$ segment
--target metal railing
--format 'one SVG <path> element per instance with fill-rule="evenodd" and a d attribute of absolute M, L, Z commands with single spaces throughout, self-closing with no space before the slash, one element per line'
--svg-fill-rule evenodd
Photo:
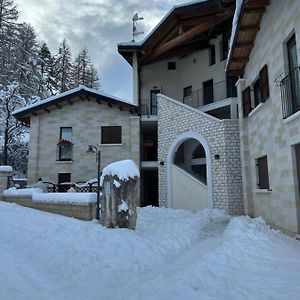
<path fill-rule="evenodd" d="M 192 107 L 197 108 L 201 106 L 216 102 L 232 97 L 237 97 L 237 90 L 235 86 L 235 81 L 229 81 L 226 80 L 219 82 L 205 88 L 203 88 L 193 91 L 191 95 L 182 98 L 183 103 Z M 157 102 L 147 98 L 141 98 L 141 115 L 157 115 Z"/>
<path fill-rule="evenodd" d="M 282 106 L 282 110 L 283 118 L 285 119 L 292 115 L 298 111 L 300 110 L 300 83 L 299 79 L 300 77 L 299 70 L 300 72 L 300 67 L 297 67 L 290 72 L 281 79 L 280 78 L 279 84 L 281 91 Z"/>

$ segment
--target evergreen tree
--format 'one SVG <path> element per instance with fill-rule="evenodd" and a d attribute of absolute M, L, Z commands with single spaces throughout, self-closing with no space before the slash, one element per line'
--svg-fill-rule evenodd
<path fill-rule="evenodd" d="M 66 91 L 72 87 L 71 77 L 72 65 L 71 57 L 71 53 L 70 49 L 66 40 L 64 39 L 60 44 L 58 51 L 55 57 L 55 66 L 56 78 L 58 90 L 60 93 Z"/>

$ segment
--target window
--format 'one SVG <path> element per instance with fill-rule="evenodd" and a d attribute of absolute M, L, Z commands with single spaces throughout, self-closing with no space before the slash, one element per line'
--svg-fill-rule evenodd
<path fill-rule="evenodd" d="M 258 180 L 257 185 L 259 189 L 268 189 L 270 188 L 269 183 L 268 167 L 267 156 L 263 156 L 263 157 L 257 159 L 256 161 Z"/>
<path fill-rule="evenodd" d="M 68 192 L 66 191 L 70 188 L 71 184 L 70 185 L 71 179 L 71 173 L 58 173 L 58 192 Z"/>
<path fill-rule="evenodd" d="M 220 55 L 221 61 L 227 59 L 229 47 L 228 46 L 228 38 L 227 40 L 224 36 L 222 40 L 220 43 Z"/>
<path fill-rule="evenodd" d="M 168 62 L 168 70 L 176 70 L 176 62 Z"/>
<path fill-rule="evenodd" d="M 261 94 L 260 81 L 259 79 L 257 80 L 256 81 L 253 86 L 254 90 L 254 101 L 255 107 L 259 105 L 260 102 L 261 104 L 262 99 Z"/>
<path fill-rule="evenodd" d="M 210 49 L 209 54 L 210 54 L 209 57 L 209 64 L 210 66 L 215 64 L 216 63 L 216 59 L 215 46 L 213 45 L 211 45 L 209 51 Z"/>
<path fill-rule="evenodd" d="M 289 66 L 290 81 L 291 99 L 293 112 L 300 110 L 300 96 L 299 77 L 298 62 L 297 53 L 297 49 L 295 33 L 289 40 L 287 43 L 288 62 Z"/>
<path fill-rule="evenodd" d="M 268 74 L 268 70 L 267 65 L 263 65 L 265 66 L 260 70 L 259 75 L 260 92 L 261 94 L 261 102 L 265 102 L 269 97 L 269 91 Z"/>
<path fill-rule="evenodd" d="M 121 144 L 122 142 L 122 127 L 120 126 L 102 126 L 101 129 L 101 144 Z"/>
<path fill-rule="evenodd" d="M 61 127 L 60 130 L 60 137 L 59 141 L 57 145 L 57 160 L 60 161 L 71 161 L 72 159 L 73 150 L 72 135 L 72 127 Z"/>
<path fill-rule="evenodd" d="M 184 99 L 186 97 L 188 97 L 192 95 L 192 86 L 191 85 L 186 87 L 183 89 L 183 95 Z"/>
<path fill-rule="evenodd" d="M 204 105 L 208 104 L 213 103 L 214 98 L 213 83 L 213 79 L 203 82 L 203 103 Z"/>
<path fill-rule="evenodd" d="M 150 90 L 150 114 L 153 115 L 157 115 L 157 94 L 161 93 L 160 92 L 160 90 L 155 87 L 155 89 Z"/>
<path fill-rule="evenodd" d="M 248 116 L 251 111 L 251 93 L 250 86 L 248 86 L 242 93 L 242 100 L 243 112 L 243 116 L 246 117 Z"/>

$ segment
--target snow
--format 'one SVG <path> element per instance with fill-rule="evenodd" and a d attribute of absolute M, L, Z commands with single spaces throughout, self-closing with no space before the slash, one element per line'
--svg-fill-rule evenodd
<path fill-rule="evenodd" d="M 229 59 L 231 56 L 232 49 L 234 40 L 236 34 L 237 28 L 238 23 L 241 11 L 242 5 L 244 1 L 245 0 L 236 0 L 236 6 L 234 15 L 232 23 L 232 30 L 230 39 L 229 44 L 229 48 L 227 60 L 227 63 L 228 65 Z M 227 65 L 226 66 L 227 69 Z"/>
<path fill-rule="evenodd" d="M 117 189 L 118 188 L 121 186 L 121 185 L 119 181 L 115 180 L 114 179 L 113 183 Z"/>
<path fill-rule="evenodd" d="M 9 173 L 10 173 L 14 170 L 13 169 L 11 166 L 7 166 L 3 165 L 1 166 L 0 167 L 0 172 Z"/>
<path fill-rule="evenodd" d="M 42 194 L 33 194 L 32 196 L 32 200 L 38 202 L 62 203 L 83 204 L 92 203 L 96 202 L 97 194 L 95 193 L 44 193 Z"/>
<path fill-rule="evenodd" d="M 97 178 L 93 178 L 91 179 L 86 182 L 82 184 L 76 184 L 75 182 L 75 186 L 78 187 L 89 187 L 89 186 L 94 184 L 97 183 Z"/>
<path fill-rule="evenodd" d="M 8 189 L 3 191 L 3 195 L 6 196 L 31 196 L 36 193 L 36 194 L 40 194 L 44 192 L 42 190 L 41 188 L 30 188 L 18 189 L 14 187 L 12 187 Z"/>
<path fill-rule="evenodd" d="M 121 200 L 121 203 L 118 207 L 118 212 L 123 212 L 121 211 L 127 212 L 129 209 L 128 205 L 126 201 Z"/>
<path fill-rule="evenodd" d="M 262 219 L 251 219 L 247 217 L 237 217 L 231 218 L 219 210 L 205 210 L 193 213 L 187 211 L 148 207 L 138 209 L 137 230 L 104 228 L 95 221 L 86 222 L 18 206 L 14 204 L 0 202 L 0 299 L 10 300 L 41 299 L 49 300 L 78 299 L 92 300 L 97 299 L 141 299 L 145 300 L 162 299 L 199 299 L 203 300 L 210 299 L 271 299 L 294 300 L 299 299 L 300 287 L 300 243 L 295 240 L 267 227 Z"/>
<path fill-rule="evenodd" d="M 122 181 L 127 181 L 131 178 L 133 179 L 136 177 L 140 177 L 139 169 L 138 168 L 136 164 L 131 160 L 123 160 L 115 162 L 114 162 L 106 166 L 103 170 L 102 174 L 100 178 L 100 186 L 104 185 L 103 184 L 104 178 L 106 176 L 116 176 Z"/>
<path fill-rule="evenodd" d="M 125 103 L 132 105 L 136 105 L 133 103 L 120 98 L 118 98 L 109 94 L 101 92 L 95 89 L 89 88 L 83 85 L 80 85 L 80 86 L 62 93 L 56 95 L 43 100 L 37 102 L 33 104 L 29 105 L 26 106 L 16 110 L 12 113 L 14 115 L 22 112 L 32 108 L 37 107 L 46 103 L 49 103 L 58 99 L 72 94 L 78 92 L 82 90 L 84 90 L 88 92 L 109 98 Z"/>

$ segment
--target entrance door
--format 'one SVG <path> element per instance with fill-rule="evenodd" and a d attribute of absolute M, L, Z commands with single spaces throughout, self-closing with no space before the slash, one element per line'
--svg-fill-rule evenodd
<path fill-rule="evenodd" d="M 157 94 L 161 93 L 159 89 L 154 89 L 150 91 L 150 114 L 153 115 L 157 115 Z"/>

